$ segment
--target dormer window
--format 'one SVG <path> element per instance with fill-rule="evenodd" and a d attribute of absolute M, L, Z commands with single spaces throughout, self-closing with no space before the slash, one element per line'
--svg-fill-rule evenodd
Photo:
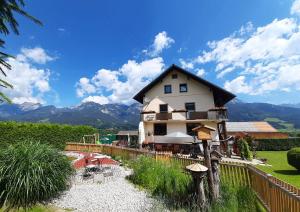
<path fill-rule="evenodd" d="M 188 90 L 187 85 L 185 82 L 184 84 L 180 84 L 180 92 L 187 92 Z"/>
<path fill-rule="evenodd" d="M 165 85 L 164 88 L 164 93 L 167 94 L 172 93 L 172 89 L 171 85 Z"/>

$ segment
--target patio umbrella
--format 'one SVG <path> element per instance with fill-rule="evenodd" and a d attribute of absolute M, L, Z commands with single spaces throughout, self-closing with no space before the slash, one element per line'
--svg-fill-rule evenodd
<path fill-rule="evenodd" d="M 128 144 L 130 147 L 130 134 L 128 132 Z"/>
<path fill-rule="evenodd" d="M 182 132 L 174 132 L 169 134 L 168 134 L 159 138 L 159 143 L 165 143 L 182 144 L 188 144 L 192 142 L 193 141 L 193 137 Z"/>
<path fill-rule="evenodd" d="M 181 132 L 175 132 L 165 135 L 165 137 L 180 138 L 191 138 L 193 137 L 189 135 Z"/>
<path fill-rule="evenodd" d="M 143 146 L 142 145 L 145 140 L 145 135 L 144 124 L 145 123 L 141 122 L 139 124 L 139 146 Z"/>

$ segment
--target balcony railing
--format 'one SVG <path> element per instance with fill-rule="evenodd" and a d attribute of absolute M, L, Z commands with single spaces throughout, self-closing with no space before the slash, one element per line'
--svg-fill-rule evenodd
<path fill-rule="evenodd" d="M 189 120 L 204 119 L 208 119 L 208 112 L 203 111 L 205 112 L 198 111 L 194 111 L 192 112 L 186 112 L 186 119 Z"/>
<path fill-rule="evenodd" d="M 142 112 L 141 117 L 142 121 L 146 121 L 167 120 L 224 120 L 228 119 L 227 114 L 227 110 L 225 109 L 220 110 L 214 109 L 207 111 L 188 111 L 190 112 L 184 111 L 179 111 L 167 112 L 155 113 L 154 111 Z"/>
<path fill-rule="evenodd" d="M 156 120 L 167 120 L 172 119 L 172 113 L 164 112 L 160 112 L 162 113 L 157 113 L 156 116 Z"/>

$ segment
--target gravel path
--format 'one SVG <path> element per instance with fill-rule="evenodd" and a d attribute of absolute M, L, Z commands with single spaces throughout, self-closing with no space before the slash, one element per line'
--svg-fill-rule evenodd
<path fill-rule="evenodd" d="M 103 174 L 98 174 L 92 179 L 83 181 L 78 173 L 74 180 L 73 184 L 70 190 L 65 193 L 61 198 L 54 201 L 53 204 L 60 208 L 83 212 L 112 211 L 124 211 L 128 212 L 133 211 L 135 212 L 140 211 L 166 211 L 163 206 L 163 204 L 148 196 L 146 192 L 142 191 L 135 187 L 124 178 L 131 173 L 118 165 L 113 167 L 114 176 L 110 177 L 104 177 Z"/>

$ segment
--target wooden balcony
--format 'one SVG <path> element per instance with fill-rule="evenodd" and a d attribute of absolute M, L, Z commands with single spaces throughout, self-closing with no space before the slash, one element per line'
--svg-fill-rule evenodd
<path fill-rule="evenodd" d="M 186 115 L 186 119 L 189 120 L 205 119 L 208 119 L 208 112 L 204 111 L 194 111 L 192 112 L 187 112 Z"/>
<path fill-rule="evenodd" d="M 142 112 L 141 115 L 141 120 L 144 121 L 150 121 L 148 122 L 155 121 L 164 121 L 171 120 L 176 121 L 197 120 L 227 120 L 228 118 L 227 114 L 227 110 L 222 108 L 222 109 L 215 108 L 208 111 L 191 111 L 189 112 L 180 110 L 180 111 L 167 112 L 157 113 L 154 111 Z"/>
<path fill-rule="evenodd" d="M 167 120 L 172 119 L 172 113 L 164 112 L 160 113 L 156 113 L 156 120 Z"/>

